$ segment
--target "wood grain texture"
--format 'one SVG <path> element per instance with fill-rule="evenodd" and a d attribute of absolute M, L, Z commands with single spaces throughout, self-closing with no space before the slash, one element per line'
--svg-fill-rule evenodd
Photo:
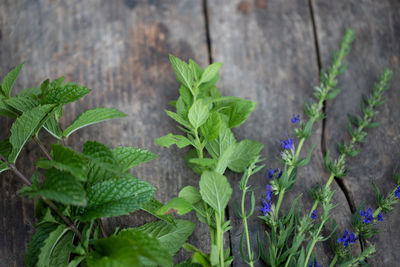
<path fill-rule="evenodd" d="M 327 105 L 326 141 L 330 150 L 336 151 L 335 144 L 347 137 L 346 130 L 347 114 L 359 115 L 361 111 L 359 106 L 361 94 L 369 94 L 380 73 L 386 68 L 391 68 L 394 72 L 390 88 L 386 95 L 388 101 L 380 108 L 377 120 L 381 122 L 381 126 L 368 131 L 367 143 L 360 146 L 362 153 L 348 161 L 350 171 L 345 183 L 350 196 L 357 207 L 363 202 L 368 207 L 376 208 L 377 204 L 374 197 L 374 191 L 371 185 L 371 179 L 375 179 L 376 183 L 385 194 L 393 189 L 395 185 L 392 178 L 393 169 L 399 163 L 400 151 L 399 135 L 400 131 L 399 117 L 400 89 L 399 61 L 400 49 L 400 1 L 367 1 L 344 1 L 312 1 L 316 20 L 318 41 L 321 53 L 321 60 L 324 68 L 329 59 L 331 51 L 340 39 L 346 27 L 354 30 L 356 38 L 348 62 L 348 68 L 344 75 L 339 79 L 340 87 L 344 89 L 337 99 Z M 398 237 L 400 233 L 398 225 L 400 212 L 397 205 L 393 213 L 378 227 L 383 231 L 370 241 L 376 243 L 377 251 L 376 256 L 368 262 L 373 266 L 397 266 L 400 259 L 397 249 L 400 245 Z"/>
<path fill-rule="evenodd" d="M 76 81 L 92 89 L 91 94 L 80 101 L 65 108 L 62 124 L 66 126 L 83 110 L 97 106 L 115 107 L 128 114 L 128 118 L 107 122 L 82 130 L 72 135 L 68 144 L 80 150 L 86 140 L 93 139 L 111 146 L 128 145 L 144 148 L 159 154 L 159 159 L 135 169 L 133 173 L 158 188 L 155 197 L 161 201 L 165 201 L 177 195 L 179 189 L 189 184 L 197 184 L 199 178 L 191 173 L 182 160 L 184 152 L 176 149 L 163 149 L 154 145 L 154 139 L 170 132 L 176 132 L 175 123 L 163 114 L 168 102 L 178 97 L 178 84 L 169 63 L 168 54 L 172 53 L 186 60 L 192 58 L 204 66 L 208 63 L 208 55 L 202 1 L 145 1 L 123 0 L 114 1 L 102 0 L 77 1 L 27 0 L 8 0 L 0 2 L 0 76 L 2 77 L 14 66 L 24 60 L 25 64 L 15 88 L 16 92 L 26 87 L 36 86 L 47 78 L 54 79 L 64 74 L 67 81 Z M 1 174 L 0 204 L 0 266 L 23 266 L 25 250 L 30 237 L 33 232 L 33 201 L 16 195 L 16 190 L 22 186 L 11 173 Z M 31 175 L 33 161 L 42 155 L 35 144 L 29 144 L 22 153 L 24 157 L 18 160 L 18 165 L 26 175 Z M 108 220 L 106 226 L 110 231 L 112 226 L 119 225 L 123 227 L 138 225 L 154 218 L 142 213 L 137 213 L 133 216 L 126 216 L 113 220 Z M 189 242 L 198 246 L 208 248 L 208 231 L 204 225 L 199 224 Z M 1 140 L 7 136 L 11 121 L 1 119 Z M 42 138 L 45 143 L 54 142 L 49 136 L 43 134 Z"/>
<path fill-rule="evenodd" d="M 318 66 L 313 34 L 311 15 L 307 1 L 255 1 L 243 0 L 230 1 L 216 0 L 209 4 L 209 19 L 213 61 L 224 63 L 219 87 L 224 94 L 243 97 L 259 102 L 256 110 L 245 124 L 235 131 L 239 139 L 250 138 L 261 142 L 265 146 L 262 154 L 266 159 L 267 168 L 280 167 L 275 158 L 279 156 L 281 140 L 293 135 L 293 126 L 290 122 L 291 116 L 302 112 L 304 101 L 313 95 L 313 88 L 318 82 Z M 284 210 L 288 210 L 292 202 L 299 194 L 303 193 L 302 201 L 304 205 L 303 212 L 308 212 L 313 202 L 307 190 L 318 183 L 324 183 L 329 177 L 323 170 L 321 147 L 321 123 L 314 126 L 314 134 L 303 150 L 304 157 L 313 143 L 318 145 L 314 152 L 311 164 L 299 170 L 298 179 L 294 190 L 285 195 Z M 336 192 L 334 200 L 338 205 L 333 214 L 341 227 L 348 227 L 350 211 L 344 195 L 335 182 L 332 187 Z M 234 206 L 231 202 L 229 212 L 233 228 L 231 232 L 232 247 L 236 260 L 233 266 L 244 266 L 239 253 L 240 235 L 242 231 L 241 221 L 234 216 Z M 257 188 L 256 193 L 259 205 L 261 204 L 261 196 L 268 181 L 265 170 L 251 178 L 249 183 Z M 258 232 L 263 237 L 262 222 L 254 215 L 249 222 L 253 245 L 256 246 L 256 237 Z M 317 249 L 317 260 L 325 266 L 333 256 L 329 246 L 321 245 Z M 241 193 L 238 188 L 239 176 L 230 175 L 230 181 L 234 188 L 233 199 L 240 199 Z"/>

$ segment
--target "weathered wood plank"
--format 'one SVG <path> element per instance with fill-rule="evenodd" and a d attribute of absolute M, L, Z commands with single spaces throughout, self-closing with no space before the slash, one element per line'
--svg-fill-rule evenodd
<path fill-rule="evenodd" d="M 183 152 L 176 149 L 162 149 L 153 144 L 153 140 L 167 133 L 176 131 L 175 123 L 167 118 L 163 111 L 169 101 L 178 98 L 178 85 L 168 59 L 168 54 L 172 53 L 185 59 L 192 58 L 204 66 L 208 63 L 208 55 L 202 1 L 142 1 L 126 0 L 110 1 L 106 0 L 98 1 L 6 0 L 0 2 L 0 76 L 22 61 L 26 62 L 15 88 L 19 90 L 25 87 L 35 86 L 47 78 L 56 78 L 64 74 L 67 81 L 76 81 L 92 89 L 92 93 L 77 104 L 68 106 L 65 111 L 64 127 L 78 114 L 85 109 L 98 106 L 116 107 L 128 114 L 128 118 L 105 123 L 85 129 L 71 136 L 68 144 L 80 149 L 87 139 L 94 139 L 111 146 L 130 145 L 147 149 L 159 154 L 159 159 L 134 170 L 134 174 L 158 187 L 155 197 L 165 202 L 176 195 L 179 189 L 188 184 L 196 184 L 199 180 L 183 163 Z M 33 232 L 33 201 L 16 196 L 16 190 L 23 186 L 10 174 L 1 174 L 0 199 L 1 197 L 0 214 L 2 222 L 0 226 L 0 266 L 23 266 L 25 249 L 29 239 Z M 43 156 L 34 144 L 29 144 L 23 152 L 25 156 L 18 161 L 18 166 L 29 176 L 32 172 L 33 159 Z M 126 216 L 109 222 L 108 229 L 112 225 L 131 226 L 140 224 L 152 218 L 142 213 L 132 216 Z M 208 235 L 206 227 L 199 224 L 190 242 L 201 247 L 208 247 Z M 1 118 L 1 139 L 6 137 L 11 122 Z M 54 140 L 44 134 L 43 141 L 47 143 Z"/>
<path fill-rule="evenodd" d="M 348 177 L 345 181 L 350 195 L 357 207 L 363 202 L 369 207 L 376 208 L 377 204 L 374 197 L 374 192 L 370 179 L 375 178 L 377 184 L 385 194 L 394 188 L 392 177 L 393 168 L 398 162 L 400 155 L 400 143 L 398 142 L 400 130 L 399 118 L 400 88 L 399 62 L 400 46 L 400 2 L 387 0 L 381 1 L 351 1 L 342 0 L 338 1 L 312 1 L 314 9 L 319 47 L 320 47 L 322 65 L 325 66 L 330 57 L 330 51 L 335 47 L 346 27 L 354 30 L 356 37 L 348 62 L 348 69 L 343 76 L 339 79 L 340 85 L 344 90 L 334 102 L 327 105 L 327 112 L 326 137 L 329 149 L 336 151 L 335 144 L 341 141 L 346 135 L 347 114 L 361 114 L 359 106 L 361 94 L 369 94 L 380 73 L 387 67 L 393 69 L 394 73 L 390 88 L 386 95 L 388 100 L 379 110 L 378 120 L 383 124 L 378 128 L 370 129 L 367 142 L 361 146 L 362 152 L 348 162 L 350 169 Z M 397 249 L 400 245 L 399 236 L 400 230 L 397 224 L 400 213 L 398 205 L 392 214 L 379 227 L 383 232 L 379 234 L 372 240 L 377 246 L 377 255 L 369 261 L 373 266 L 397 266 L 400 259 Z"/>
<path fill-rule="evenodd" d="M 304 101 L 311 97 L 313 92 L 313 86 L 318 83 L 318 67 L 314 42 L 312 23 L 308 1 L 284 1 L 280 0 L 260 1 L 239 0 L 231 1 L 216 0 L 209 2 L 209 10 L 212 54 L 215 61 L 224 62 L 221 79 L 219 86 L 224 94 L 248 98 L 259 102 L 256 111 L 242 127 L 235 131 L 240 139 L 247 138 L 258 140 L 264 144 L 263 155 L 266 159 L 267 167 L 272 168 L 278 167 L 275 158 L 279 156 L 280 148 L 279 140 L 286 138 L 288 134 L 292 136 L 292 126 L 289 119 L 294 114 L 301 113 Z M 315 127 L 315 133 L 304 149 L 304 155 L 310 148 L 311 143 L 318 145 L 312 159 L 312 163 L 299 171 L 298 180 L 296 185 L 292 192 L 286 194 L 283 209 L 287 211 L 297 194 L 303 193 L 304 212 L 308 212 L 313 202 L 307 190 L 318 183 L 324 183 L 329 176 L 323 171 L 321 147 L 321 123 Z M 234 216 L 234 206 L 232 202 L 229 209 L 233 228 L 231 232 L 231 243 L 236 260 L 233 266 L 244 266 L 244 262 L 240 259 L 239 248 L 240 235 L 242 231 L 241 221 Z M 339 205 L 334 211 L 334 216 L 342 228 L 349 223 L 348 217 L 350 213 L 344 194 L 334 182 L 333 187 L 336 192 L 334 201 Z M 265 171 L 252 178 L 250 184 L 258 188 L 256 194 L 260 204 L 261 195 L 268 181 Z M 262 235 L 261 221 L 253 215 L 249 227 L 251 232 L 253 245 L 256 246 L 256 236 L 258 232 Z M 332 256 L 332 252 L 328 246 L 319 246 L 317 254 L 318 261 L 325 265 Z M 239 199 L 241 195 L 237 185 L 239 178 L 232 175 L 231 180 L 234 187 L 233 199 Z M 340 45 L 336 41 L 334 46 Z"/>

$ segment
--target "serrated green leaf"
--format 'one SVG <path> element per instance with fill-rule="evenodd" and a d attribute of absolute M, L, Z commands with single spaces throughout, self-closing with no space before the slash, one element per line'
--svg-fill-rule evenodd
<path fill-rule="evenodd" d="M 137 228 L 138 231 L 149 234 L 151 236 L 157 239 L 163 247 L 167 249 L 171 256 L 175 255 L 180 249 L 194 230 L 195 224 L 189 221 L 185 220 L 178 219 L 176 222 L 176 227 L 163 221 L 157 221 L 149 223 Z"/>
<path fill-rule="evenodd" d="M 195 204 L 202 200 L 202 198 L 199 192 L 195 187 L 191 186 L 186 186 L 179 192 L 178 197 L 184 199 L 192 204 Z"/>
<path fill-rule="evenodd" d="M 206 143 L 206 148 L 208 153 L 214 158 L 218 159 L 224 151 L 228 149 L 232 144 L 236 143 L 236 140 L 232 132 L 229 128 L 225 127 L 221 127 L 220 132 L 218 138 Z"/>
<path fill-rule="evenodd" d="M 219 134 L 222 123 L 222 119 L 220 117 L 219 113 L 215 112 L 212 112 L 205 123 L 200 128 L 201 133 L 205 138 L 207 141 L 211 141 L 217 138 Z"/>
<path fill-rule="evenodd" d="M 55 246 L 52 252 L 50 257 L 48 266 L 50 267 L 55 266 L 60 267 L 64 267 L 68 266 L 69 261 L 71 252 L 75 246 L 73 245 L 74 233 L 70 231 L 68 232 L 62 236 Z"/>
<path fill-rule="evenodd" d="M 5 99 L 4 102 L 9 106 L 18 111 L 22 113 L 30 110 L 38 106 L 39 105 L 39 101 L 36 97 L 28 96 L 22 96 L 18 97 L 12 97 L 8 99 Z"/>
<path fill-rule="evenodd" d="M 172 266 L 172 258 L 166 249 L 162 246 L 158 240 L 144 233 L 137 231 L 130 231 L 128 229 L 122 231 L 116 236 L 112 236 L 108 238 L 96 240 L 93 245 L 94 251 L 90 252 L 87 258 L 87 263 L 89 267 L 114 267 L 137 266 L 143 266 L 143 257 L 145 262 L 168 267 Z"/>
<path fill-rule="evenodd" d="M 176 225 L 176 221 L 174 217 L 171 215 L 161 215 L 156 213 L 158 209 L 160 209 L 163 205 L 161 202 L 153 198 L 150 199 L 150 200 L 143 204 L 141 209 L 166 222 L 173 225 Z"/>
<path fill-rule="evenodd" d="M 200 189 L 200 193 L 204 201 L 211 206 L 214 210 L 220 214 L 223 212 L 226 207 L 232 194 L 232 189 L 230 185 L 225 176 L 216 172 L 210 171 L 205 171 L 202 175 L 199 183 Z"/>
<path fill-rule="evenodd" d="M 74 132 L 80 129 L 89 125 L 101 122 L 110 119 L 126 117 L 126 114 L 116 109 L 112 108 L 96 108 L 94 109 L 88 110 L 82 113 L 76 118 L 74 120 L 71 125 L 64 130 L 63 135 L 63 136 L 67 137 Z"/>
<path fill-rule="evenodd" d="M 201 78 L 199 84 L 205 83 L 210 81 L 218 74 L 220 69 L 223 65 L 222 63 L 214 63 L 210 65 L 204 70 L 204 71 L 201 76 Z"/>
<path fill-rule="evenodd" d="M 190 140 L 188 139 L 184 136 L 180 135 L 176 135 L 169 133 L 170 134 L 161 137 L 155 140 L 155 143 L 160 146 L 167 147 L 169 147 L 174 144 L 178 146 L 178 148 L 182 148 L 187 146 L 191 144 Z"/>
<path fill-rule="evenodd" d="M 221 174 L 225 174 L 224 173 L 229 164 L 232 157 L 235 157 L 234 153 L 237 146 L 237 144 L 236 143 L 232 143 L 229 147 L 226 147 L 223 151 L 222 149 L 222 153 L 219 157 L 216 165 L 214 170 L 219 173 Z"/>
<path fill-rule="evenodd" d="M 43 126 L 47 132 L 48 132 L 54 137 L 60 140 L 61 140 L 63 135 L 58 123 L 57 115 L 57 111 L 56 110 L 54 110 L 51 115 L 50 113 L 46 121 Z"/>
<path fill-rule="evenodd" d="M 193 209 L 193 205 L 189 202 L 186 200 L 182 198 L 173 198 L 167 203 L 158 210 L 157 210 L 156 214 L 160 214 L 161 215 L 165 214 L 176 213 L 179 215 L 183 215 L 189 212 Z"/>
<path fill-rule="evenodd" d="M 176 57 L 170 54 L 169 56 L 170 60 L 171 63 L 177 77 L 178 81 L 188 88 L 191 91 L 193 91 L 193 83 L 194 77 L 190 67 L 189 68 L 188 64 Z"/>
<path fill-rule="evenodd" d="M 112 150 L 112 151 L 122 173 L 138 165 L 152 160 L 157 158 L 157 155 L 152 152 L 143 149 L 131 147 L 118 147 Z"/>
<path fill-rule="evenodd" d="M 0 173 L 1 173 L 9 169 L 8 164 L 7 162 L 0 161 Z"/>
<path fill-rule="evenodd" d="M 88 206 L 82 211 L 81 220 L 85 221 L 89 221 L 96 218 L 103 218 L 124 215 L 137 210 L 141 208 L 143 204 L 150 200 L 156 189 L 148 183 L 135 178 L 126 177 L 119 179 L 112 179 L 97 183 L 91 187 L 87 189 Z"/>
<path fill-rule="evenodd" d="M 212 168 L 217 164 L 217 160 L 216 159 L 206 158 L 193 158 L 189 160 L 189 162 L 195 164 L 199 165 L 203 167 L 208 167 Z"/>
<path fill-rule="evenodd" d="M 225 114 L 229 117 L 228 127 L 231 128 L 240 126 L 248 117 L 256 107 L 256 103 L 252 101 L 248 100 L 241 99 L 237 99 L 237 100 L 231 102 L 227 104 L 227 108 L 221 111 Z"/>
<path fill-rule="evenodd" d="M 206 122 L 209 116 L 209 111 L 208 106 L 204 104 L 202 99 L 197 99 L 190 108 L 188 113 L 188 117 L 189 121 L 193 127 L 197 129 L 198 128 Z"/>
<path fill-rule="evenodd" d="M 18 190 L 17 193 L 18 194 L 30 196 L 35 196 L 40 189 L 40 187 L 38 181 L 38 176 L 37 169 L 32 176 L 31 179 L 31 186 L 25 186 Z M 39 206 L 40 208 L 40 204 L 37 203 L 36 210 Z M 36 213 L 35 215 L 37 215 Z M 38 215 L 37 217 L 39 217 Z"/>
<path fill-rule="evenodd" d="M 87 166 L 88 160 L 80 153 L 68 147 L 63 146 L 58 144 L 52 144 L 52 150 L 51 152 L 53 159 L 52 161 L 45 159 L 40 159 L 35 163 L 38 167 L 46 169 L 54 168 L 59 170 L 68 172 L 77 178 L 82 181 L 86 181 Z"/>
<path fill-rule="evenodd" d="M 1 87 L 3 95 L 7 98 L 9 98 L 11 94 L 11 90 L 16 79 L 23 65 L 23 63 L 21 63 L 13 69 L 6 75 L 2 81 Z"/>
<path fill-rule="evenodd" d="M 6 139 L 0 142 L 0 154 L 7 158 L 10 153 L 11 153 L 12 149 L 12 147 L 9 141 L 9 139 Z"/>
<path fill-rule="evenodd" d="M 243 172 L 254 160 L 258 156 L 261 151 L 263 147 L 263 145 L 257 141 L 245 139 L 240 142 L 236 144 L 234 151 L 231 156 L 229 160 L 228 167 L 231 170 L 235 172 Z"/>
<path fill-rule="evenodd" d="M 68 228 L 64 225 L 58 225 L 56 229 L 54 229 L 44 241 L 44 243 L 40 250 L 40 253 L 38 259 L 37 266 L 49 267 L 55 265 L 50 265 L 50 260 L 52 256 L 52 254 L 57 244 L 61 239 L 70 229 Z"/>
<path fill-rule="evenodd" d="M 196 81 L 200 80 L 201 76 L 202 76 L 203 70 L 196 62 L 191 59 L 189 59 L 189 66 L 192 71 L 193 74 Z"/>
<path fill-rule="evenodd" d="M 198 154 L 196 150 L 197 149 L 191 149 L 186 153 L 184 155 L 184 160 L 188 167 L 196 173 L 200 175 L 201 175 L 202 171 L 202 170 L 199 166 L 199 165 L 191 163 L 190 160 L 194 158 L 198 158 Z"/>
<path fill-rule="evenodd" d="M 90 90 L 84 86 L 80 86 L 74 83 L 58 84 L 58 82 L 52 82 L 47 89 L 44 95 L 42 100 L 42 104 L 65 104 L 76 101 L 90 92 Z"/>
<path fill-rule="evenodd" d="M 25 263 L 27 267 L 36 267 L 39 256 L 40 251 L 41 249 L 44 245 L 44 241 L 49 237 L 50 233 L 54 231 L 57 227 L 57 225 L 48 223 L 41 225 L 36 231 L 29 243 L 26 255 Z"/>
<path fill-rule="evenodd" d="M 12 108 L 5 104 L 4 99 L 1 99 L 1 94 L 0 97 L 0 116 L 8 117 L 13 118 L 17 118 L 18 116 L 17 112 L 15 112 Z"/>
<path fill-rule="evenodd" d="M 53 107 L 53 105 L 46 105 L 42 106 L 38 106 L 28 111 L 23 113 L 20 117 L 16 119 L 11 128 L 11 135 L 9 140 L 12 146 L 12 150 L 8 158 L 11 163 L 15 163 L 16 160 L 22 148 L 30 137 L 33 135 L 36 129 L 42 121 L 46 115 Z"/>
<path fill-rule="evenodd" d="M 68 267 L 77 267 L 85 258 L 86 260 L 86 256 L 75 256 L 73 260 L 71 260 L 67 266 Z"/>
<path fill-rule="evenodd" d="M 41 189 L 34 195 L 41 196 L 67 205 L 86 206 L 86 196 L 85 191 L 81 183 L 72 175 L 68 172 L 59 171 L 59 170 L 52 168 L 45 173 L 46 178 L 42 185 Z"/>
<path fill-rule="evenodd" d="M 118 164 L 111 149 L 104 145 L 98 142 L 92 141 L 88 141 L 84 144 L 83 153 L 90 161 L 88 167 L 87 180 L 89 184 L 93 184 L 99 182 L 113 178 L 115 178 L 120 173 L 119 169 Z"/>
<path fill-rule="evenodd" d="M 176 113 L 168 110 L 165 110 L 166 114 L 180 124 L 189 129 L 191 128 L 189 122 Z"/>
<path fill-rule="evenodd" d="M 33 96 L 31 95 L 39 96 L 41 93 L 41 88 L 39 87 L 34 87 L 30 88 L 27 88 L 22 90 L 16 94 L 17 97 L 24 96 Z"/>

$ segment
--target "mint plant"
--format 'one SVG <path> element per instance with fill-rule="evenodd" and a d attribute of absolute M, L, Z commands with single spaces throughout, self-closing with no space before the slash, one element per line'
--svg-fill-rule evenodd
<path fill-rule="evenodd" d="M 178 127 L 185 135 L 168 134 L 156 140 L 156 144 L 167 147 L 174 144 L 181 148 L 188 146 L 192 148 L 185 154 L 185 160 L 190 168 L 196 173 L 200 175 L 199 187 L 187 186 L 180 191 L 179 196 L 168 202 L 159 212 L 163 214 L 174 208 L 180 216 L 194 209 L 199 220 L 208 225 L 210 233 L 211 251 L 207 253 L 188 244 L 185 248 L 189 251 L 194 253 L 191 259 L 191 263 L 198 263 L 204 266 L 229 266 L 233 259 L 228 248 L 224 248 L 224 233 L 231 229 L 230 222 L 225 219 L 225 211 L 232 194 L 232 189 L 228 180 L 224 175 L 227 169 L 239 173 L 246 172 L 240 186 L 247 191 L 247 181 L 251 174 L 256 172 L 254 165 L 258 162 L 259 154 L 264 145 L 255 141 L 246 139 L 238 142 L 231 129 L 240 126 L 248 117 L 256 106 L 255 102 L 235 97 L 222 97 L 215 84 L 219 79 L 219 69 L 223 67 L 221 63 L 213 63 L 203 70 L 192 59 L 187 63 L 171 55 L 170 60 L 181 86 L 179 90 L 180 97 L 171 103 L 176 112 L 166 110 L 166 114 L 176 121 L 179 125 Z M 245 225 L 246 239 L 249 244 L 247 225 Z M 254 261 L 250 256 L 250 262 Z M 253 210 L 255 204 L 253 200 Z"/>
<path fill-rule="evenodd" d="M 36 231 L 29 244 L 25 262 L 27 266 L 136 266 L 140 265 L 153 266 L 172 266 L 172 256 L 176 254 L 194 229 L 194 224 L 185 220 L 177 220 L 169 215 L 158 215 L 154 213 L 163 205 L 152 197 L 156 189 L 152 185 L 133 176 L 129 170 L 140 164 L 153 160 L 157 157 L 154 153 L 139 148 L 129 147 L 110 148 L 103 144 L 95 141 L 86 141 L 81 152 L 67 146 L 69 136 L 83 127 L 110 119 L 126 117 L 124 113 L 112 108 L 96 108 L 83 112 L 64 130 L 60 129 L 59 122 L 66 104 L 76 101 L 90 92 L 89 88 L 73 83 L 63 83 L 64 77 L 52 81 L 46 80 L 40 86 L 23 90 L 14 96 L 11 95 L 11 89 L 22 67 L 22 63 L 9 72 L 1 83 L 0 98 L 0 115 L 15 119 L 11 127 L 9 137 L 0 142 L 0 172 L 12 171 L 25 186 L 17 193 L 36 200 L 35 215 L 39 223 L 35 224 Z M 103 228 L 101 219 L 130 213 L 140 209 L 144 210 L 156 216 L 161 220 L 146 224 L 140 227 L 121 230 L 117 229 L 108 237 Z M 35 141 L 46 156 L 36 161 L 37 170 L 30 177 L 18 170 L 15 164 L 25 144 L 31 140 Z M 56 139 L 49 153 L 39 139 L 39 133 L 43 128 Z"/>

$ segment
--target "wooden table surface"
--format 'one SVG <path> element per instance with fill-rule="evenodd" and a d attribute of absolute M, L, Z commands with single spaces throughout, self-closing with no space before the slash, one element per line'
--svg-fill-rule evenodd
<path fill-rule="evenodd" d="M 288 208 L 297 194 L 304 193 L 303 202 L 306 210 L 312 203 L 306 189 L 328 178 L 322 164 L 323 155 L 327 149 L 336 151 L 336 144 L 346 137 L 347 114 L 360 114 L 359 102 L 362 94 L 368 94 L 383 68 L 390 67 L 394 73 L 386 104 L 379 109 L 382 126 L 369 130 L 368 143 L 361 146 L 363 152 L 349 161 L 350 173 L 342 183 L 334 182 L 336 207 L 333 213 L 338 223 L 340 232 L 349 227 L 349 219 L 352 211 L 363 202 L 368 206 L 377 207 L 370 182 L 373 177 L 384 193 L 393 188 L 392 172 L 400 157 L 400 78 L 399 67 L 400 45 L 400 0 L 242 0 L 168 0 L 164 1 L 148 0 L 1 0 L 0 5 L 0 78 L 13 67 L 24 60 L 25 64 L 15 86 L 16 90 L 39 85 L 44 79 L 65 76 L 67 81 L 76 81 L 92 89 L 92 93 L 81 101 L 66 107 L 62 125 L 66 125 L 83 109 L 100 106 L 115 107 L 128 114 L 128 118 L 112 121 L 87 128 L 74 135 L 68 144 L 79 149 L 85 140 L 94 139 L 111 146 L 126 145 L 141 147 L 159 154 L 158 159 L 134 170 L 134 174 L 158 187 L 155 197 L 164 202 L 177 195 L 178 191 L 186 185 L 197 185 L 199 178 L 184 165 L 183 158 L 184 151 L 175 148 L 165 149 L 154 145 L 154 139 L 171 132 L 178 133 L 174 122 L 163 113 L 168 102 L 178 97 L 178 85 L 168 59 L 168 53 L 187 59 L 192 58 L 204 67 L 211 62 L 223 62 L 222 76 L 218 85 L 224 95 L 238 96 L 257 101 L 258 106 L 247 122 L 235 131 L 239 139 L 248 138 L 257 140 L 265 144 L 262 153 L 268 167 L 278 167 L 275 157 L 279 154 L 279 139 L 291 134 L 290 115 L 302 112 L 303 102 L 312 96 L 314 86 L 318 84 L 319 72 L 328 66 L 333 49 L 337 48 L 346 28 L 354 29 L 356 37 L 351 54 L 345 59 L 349 69 L 339 79 L 339 86 L 344 89 L 335 100 L 328 102 L 325 108 L 327 120 L 316 125 L 314 134 L 304 151 L 313 143 L 317 144 L 311 164 L 300 170 L 294 191 L 286 195 L 284 208 Z M 22 185 L 9 173 L 1 173 L 0 178 L 0 266 L 23 266 L 26 248 L 34 229 L 33 201 L 15 194 Z M 396 207 L 394 212 L 379 226 L 382 231 L 373 241 L 377 244 L 377 256 L 369 261 L 372 266 L 398 266 L 400 241 L 400 207 Z M 233 266 L 244 266 L 239 254 L 240 222 L 234 215 L 232 202 L 228 212 L 233 228 L 227 237 L 236 259 Z M 32 175 L 34 160 L 43 155 L 34 143 L 26 145 L 18 165 L 26 175 Z M 154 218 L 139 212 L 132 215 L 106 221 L 109 231 L 113 225 L 130 226 L 139 225 Z M 207 227 L 197 222 L 196 231 L 190 239 L 193 244 L 206 248 L 209 244 Z M 260 188 L 256 192 L 260 198 L 267 181 L 265 170 L 251 179 L 250 183 Z M 317 258 L 325 265 L 333 255 L 328 246 L 322 245 L 317 248 Z M 257 233 L 263 231 L 260 220 L 254 216 L 249 223 L 254 241 Z M 11 121 L 1 118 L 0 141 L 8 136 Z M 238 176 L 228 173 L 234 192 L 234 197 L 239 197 Z M 49 136 L 43 135 L 44 143 L 55 142 Z M 189 256 L 181 252 L 179 258 Z"/>

